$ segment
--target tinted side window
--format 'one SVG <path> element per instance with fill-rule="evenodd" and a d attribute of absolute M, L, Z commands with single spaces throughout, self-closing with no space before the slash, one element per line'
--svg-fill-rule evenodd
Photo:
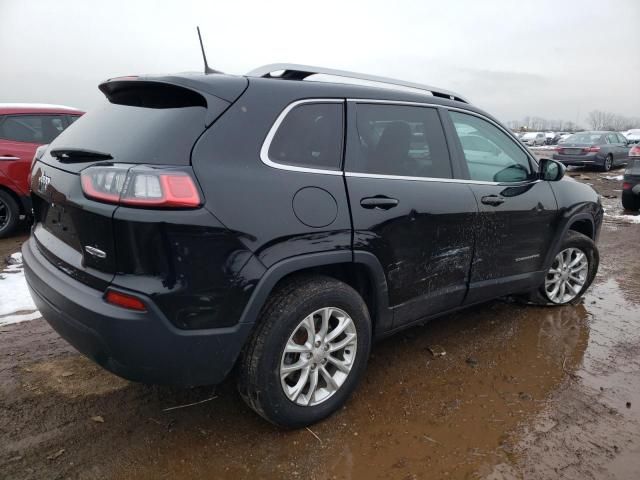
<path fill-rule="evenodd" d="M 612 133 L 607 135 L 608 143 L 613 144 L 619 143 L 618 139 L 616 134 Z"/>
<path fill-rule="evenodd" d="M 21 142 L 45 144 L 51 142 L 63 131 L 65 127 L 62 116 L 38 115 L 10 115 L 5 117 L 4 121 L 0 125 L 0 138 Z"/>
<path fill-rule="evenodd" d="M 618 139 L 618 143 L 626 144 L 627 142 L 626 138 L 621 134 L 619 132 L 617 135 Z"/>
<path fill-rule="evenodd" d="M 498 182 L 510 182 L 526 180 L 532 176 L 531 168 L 528 157 L 515 141 L 493 124 L 476 116 L 457 112 L 449 112 L 453 122 L 463 150 L 471 180 Z"/>
<path fill-rule="evenodd" d="M 322 169 L 339 170 L 341 165 L 343 138 L 343 105 L 339 103 L 315 103 L 299 105 L 293 108 L 286 116 L 280 125 L 269 147 L 268 156 L 271 161 L 283 164 Z"/>
<path fill-rule="evenodd" d="M 443 129 L 437 110 L 433 108 L 414 106 L 357 104 L 357 131 L 359 142 L 354 168 L 355 172 L 414 177 L 451 178 L 452 174 L 449 156 Z"/>

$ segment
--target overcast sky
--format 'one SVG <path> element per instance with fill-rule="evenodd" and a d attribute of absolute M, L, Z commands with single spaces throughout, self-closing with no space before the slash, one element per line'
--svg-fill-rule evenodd
<path fill-rule="evenodd" d="M 456 91 L 504 121 L 533 116 L 584 122 L 588 111 L 599 109 L 630 116 L 640 116 L 640 0 L 430 1 L 421 0 L 280 2 L 276 1 L 188 1 L 0 0 L 0 102 L 40 102 L 65 104 L 89 110 L 103 100 L 96 85 L 106 78 L 129 74 L 198 71 L 203 67 L 194 26 L 201 25 L 210 66 L 229 73 L 241 74 L 265 63 L 286 62 L 309 64 L 370 73 L 434 85 Z"/>

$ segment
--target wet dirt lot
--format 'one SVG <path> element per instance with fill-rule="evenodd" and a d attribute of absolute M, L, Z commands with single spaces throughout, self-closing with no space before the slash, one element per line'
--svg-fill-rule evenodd
<path fill-rule="evenodd" d="M 0 326 L 0 479 L 75 478 L 213 478 L 421 479 L 434 478 L 543 479 L 640 478 L 640 224 L 623 217 L 619 202 L 621 180 L 608 180 L 623 171 L 605 173 L 570 171 L 571 175 L 599 190 L 608 213 L 600 238 L 601 268 L 595 282 L 580 305 L 560 308 L 531 307 L 500 300 L 443 318 L 399 334 L 376 345 L 364 380 L 342 412 L 308 430 L 283 431 L 264 422 L 243 405 L 231 381 L 218 387 L 183 390 L 130 383 L 108 373 L 76 353 L 41 319 Z M 15 250 L 24 237 L 0 241 L 0 259 Z M 203 401 L 196 405 L 170 410 L 165 409 Z"/>

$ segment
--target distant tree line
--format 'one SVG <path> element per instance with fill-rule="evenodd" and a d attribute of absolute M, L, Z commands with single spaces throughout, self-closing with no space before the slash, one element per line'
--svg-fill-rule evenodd
<path fill-rule="evenodd" d="M 558 120 L 551 120 L 539 117 L 535 117 L 526 116 L 522 121 L 514 120 L 507 122 L 507 126 L 513 130 L 520 131 L 518 130 L 539 131 L 554 131 L 558 132 L 560 131 L 573 132 L 582 130 L 579 125 L 572 121 Z"/>
<path fill-rule="evenodd" d="M 587 119 L 587 125 L 593 130 L 602 130 L 623 131 L 635 128 L 640 128 L 640 118 L 636 117 L 627 117 L 608 112 L 594 110 L 589 113 Z M 514 120 L 507 122 L 507 126 L 515 131 L 553 131 L 557 132 L 561 131 L 572 132 L 580 131 L 585 129 L 574 122 L 561 120 L 549 120 L 544 118 L 526 116 L 522 121 Z"/>
<path fill-rule="evenodd" d="M 594 130 L 604 130 L 623 131 L 635 128 L 640 128 L 640 118 L 636 117 L 627 117 L 607 112 L 596 110 L 589 112 L 587 119 L 588 125 Z"/>

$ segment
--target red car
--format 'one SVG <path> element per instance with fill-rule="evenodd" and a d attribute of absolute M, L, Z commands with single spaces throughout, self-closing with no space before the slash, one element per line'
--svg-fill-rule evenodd
<path fill-rule="evenodd" d="M 28 104 L 0 104 L 0 238 L 8 236 L 14 230 L 21 215 L 27 215 L 31 210 L 29 193 L 28 178 L 31 163 L 37 148 L 41 145 L 50 143 L 54 138 L 85 112 L 73 108 L 54 105 Z"/>

